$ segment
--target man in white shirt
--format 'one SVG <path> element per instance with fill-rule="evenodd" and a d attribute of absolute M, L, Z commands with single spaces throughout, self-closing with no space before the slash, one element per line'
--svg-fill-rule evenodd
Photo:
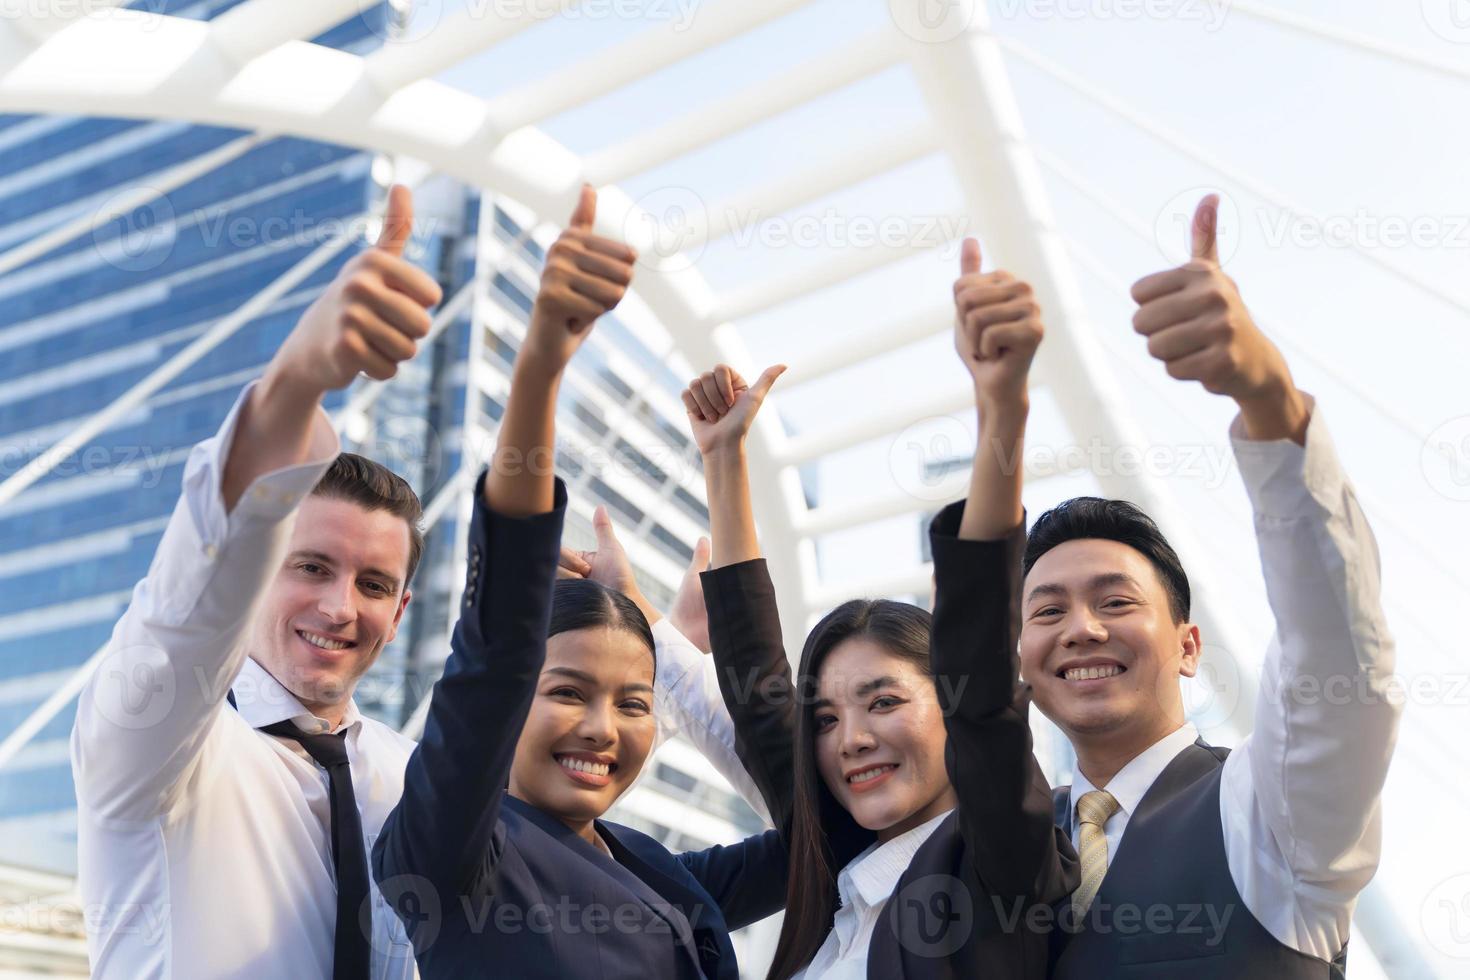
<path fill-rule="evenodd" d="M 1233 753 L 1205 745 L 1186 721 L 1179 679 L 1196 674 L 1201 648 L 1200 630 L 1189 622 L 1189 583 L 1175 553 L 1149 519 L 1128 503 L 1079 497 L 1038 519 L 1026 551 L 1021 660 L 1036 703 L 1068 736 L 1078 756 L 1072 784 L 1057 791 L 1057 819 L 1078 847 L 1084 881 L 1061 917 L 1066 935 L 1055 977 L 1153 977 L 1171 969 L 1194 978 L 1341 976 L 1354 901 L 1377 869 L 1381 835 L 1379 802 L 1401 713 L 1390 693 L 1395 654 L 1380 604 L 1377 548 L 1312 399 L 1297 389 L 1281 354 L 1254 324 L 1234 284 L 1220 269 L 1215 243 L 1218 199 L 1211 196 L 1196 213 L 1193 261 L 1135 284 L 1136 327 L 1173 378 L 1195 381 L 1238 402 L 1240 413 L 1230 433 L 1252 508 L 1277 635 L 1264 664 L 1254 731 Z"/>
<path fill-rule="evenodd" d="M 411 196 L 394 187 L 379 242 L 349 262 L 283 344 L 262 379 L 246 389 L 215 438 L 196 446 L 186 466 L 182 495 L 148 572 L 114 631 L 107 654 L 81 696 L 71 746 L 79 813 L 79 875 L 94 975 L 106 978 L 410 977 L 414 962 L 403 932 L 385 906 L 338 930 L 339 874 L 365 914 L 371 882 L 353 862 L 366 856 L 337 826 L 372 835 L 397 801 L 411 743 L 387 727 L 360 716 L 350 697 L 355 684 L 394 635 L 411 594 L 407 587 L 422 547 L 418 501 L 404 482 L 366 459 L 344 457 L 321 402 L 328 391 L 344 388 L 361 373 L 384 380 L 415 353 L 442 293 L 434 280 L 401 258 L 412 224 Z M 318 765 L 308 747 L 314 735 L 341 758 Z"/>

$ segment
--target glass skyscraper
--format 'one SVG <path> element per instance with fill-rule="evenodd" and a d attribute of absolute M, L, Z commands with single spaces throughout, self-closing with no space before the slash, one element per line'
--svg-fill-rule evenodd
<path fill-rule="evenodd" d="M 123 395 L 380 203 L 387 183 L 408 169 L 362 151 L 285 137 L 259 142 L 215 169 L 0 277 L 0 482 Z M 545 251 L 556 232 L 510 201 L 431 176 L 415 188 L 418 230 L 408 256 L 441 280 L 446 297 L 436 338 L 386 386 L 364 385 L 327 400 L 347 447 L 382 460 L 415 484 L 433 522 L 405 625 L 358 691 L 366 712 L 413 733 L 418 709 L 442 666 L 461 582 L 469 485 L 489 454 Z M 214 433 L 245 383 L 257 376 L 314 297 L 372 236 L 371 228 L 110 428 L 0 510 L 0 738 L 14 730 L 104 644 L 149 563 L 179 492 L 183 465 L 192 445 Z M 658 325 L 634 312 L 604 318 L 577 359 L 562 391 L 558 469 L 572 490 L 568 543 L 591 549 L 590 513 L 606 504 L 650 599 L 667 604 L 707 523 L 702 478 L 678 397 L 679 379 L 665 363 L 672 344 Z M 171 122 L 12 116 L 0 119 L 0 255 L 68 221 L 114 207 L 120 193 L 249 134 Z M 66 877 L 75 870 L 75 814 L 67 748 L 75 703 L 60 711 L 0 772 L 0 865 Z M 727 841 L 758 828 L 757 820 L 691 747 L 677 740 L 664 748 L 612 817 L 654 834 L 676 849 Z M 395 11 L 385 3 L 360 14 L 317 40 L 355 52 L 374 48 L 394 27 Z M 150 10 L 202 18 L 215 17 L 238 1 L 150 2 Z"/>

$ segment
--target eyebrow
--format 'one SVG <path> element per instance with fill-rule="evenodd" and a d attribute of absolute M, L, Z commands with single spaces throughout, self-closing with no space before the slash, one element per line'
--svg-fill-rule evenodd
<path fill-rule="evenodd" d="M 885 675 L 864 682 L 855 689 L 854 694 L 858 697 L 863 697 L 879 689 L 890 686 L 898 686 L 900 682 L 895 675 Z M 831 707 L 832 703 L 830 699 L 820 698 L 812 703 L 813 709 Z"/>
<path fill-rule="evenodd" d="M 293 552 L 288 555 L 287 561 L 306 559 L 335 568 L 338 564 L 332 557 L 322 552 L 311 550 L 301 550 Z M 374 567 L 370 567 L 363 570 L 367 575 L 382 579 L 393 586 L 395 592 L 400 585 L 399 578 L 381 569 Z"/>
<path fill-rule="evenodd" d="M 1142 592 L 1142 587 L 1133 577 L 1121 572 L 1098 574 L 1088 581 L 1087 586 L 1088 591 L 1096 591 L 1104 588 L 1123 585 Z M 1054 583 L 1043 583 L 1032 589 L 1026 597 L 1027 604 L 1042 596 L 1054 596 L 1061 597 L 1067 595 L 1067 591 L 1062 585 Z"/>
<path fill-rule="evenodd" d="M 598 686 L 599 682 L 589 673 L 569 667 L 549 667 L 544 670 L 542 674 L 552 674 L 572 678 L 593 687 Z M 621 689 L 624 693 L 635 692 L 642 692 L 653 693 L 653 687 L 645 683 L 639 682 L 624 684 Z"/>

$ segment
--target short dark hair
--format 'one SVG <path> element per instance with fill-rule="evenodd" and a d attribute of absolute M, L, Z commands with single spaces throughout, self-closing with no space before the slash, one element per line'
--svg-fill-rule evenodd
<path fill-rule="evenodd" d="M 655 642 L 649 623 L 640 608 L 624 594 L 587 579 L 558 579 L 554 584 L 548 638 L 563 632 L 591 628 L 603 628 L 623 630 L 632 634 L 642 642 L 655 657 Z"/>
<path fill-rule="evenodd" d="M 1078 539 L 1098 539 L 1115 541 L 1130 547 L 1144 556 L 1155 569 L 1169 598 L 1171 613 L 1176 624 L 1190 619 L 1191 593 L 1189 581 L 1177 554 L 1152 518 L 1129 501 L 1084 496 L 1070 499 L 1042 514 L 1029 533 L 1023 561 L 1023 574 L 1028 575 L 1039 557 L 1061 544 Z"/>
<path fill-rule="evenodd" d="M 371 511 L 385 511 L 403 519 L 407 523 L 410 537 L 409 563 L 403 586 L 405 591 L 421 560 L 424 548 L 424 535 L 422 527 L 423 509 L 419 498 L 406 481 L 381 464 L 355 453 L 340 453 L 312 490 L 312 495 L 351 502 Z"/>

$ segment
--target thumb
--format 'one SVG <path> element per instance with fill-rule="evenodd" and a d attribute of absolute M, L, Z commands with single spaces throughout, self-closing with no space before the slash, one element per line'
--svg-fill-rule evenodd
<path fill-rule="evenodd" d="M 613 524 L 604 505 L 600 505 L 594 510 L 593 521 L 593 528 L 598 544 L 598 552 L 620 551 L 621 547 L 616 537 Z"/>
<path fill-rule="evenodd" d="M 1216 194 L 1209 194 L 1201 201 L 1196 210 L 1191 228 L 1191 259 L 1202 260 L 1218 265 L 1219 259 L 1217 238 L 1220 197 Z"/>
<path fill-rule="evenodd" d="M 411 190 L 402 185 L 395 185 L 390 188 L 383 218 L 382 228 L 376 244 L 377 248 L 382 249 L 397 257 L 401 257 L 405 246 L 412 234 L 413 216 L 413 202 Z"/>
<path fill-rule="evenodd" d="M 787 369 L 787 365 L 774 365 L 764 371 L 752 387 L 751 394 L 759 399 L 763 399 L 768 393 L 776 381 Z"/>
<path fill-rule="evenodd" d="M 961 261 L 961 269 L 962 275 L 978 274 L 981 270 L 982 258 L 980 243 L 974 238 L 965 238 L 962 244 Z"/>
<path fill-rule="evenodd" d="M 702 536 L 698 539 L 688 570 L 696 575 L 708 569 L 712 553 L 710 538 Z"/>
<path fill-rule="evenodd" d="M 590 184 L 584 184 L 581 189 L 579 200 L 570 222 L 571 227 L 591 232 L 595 221 L 597 205 L 597 192 Z"/>

